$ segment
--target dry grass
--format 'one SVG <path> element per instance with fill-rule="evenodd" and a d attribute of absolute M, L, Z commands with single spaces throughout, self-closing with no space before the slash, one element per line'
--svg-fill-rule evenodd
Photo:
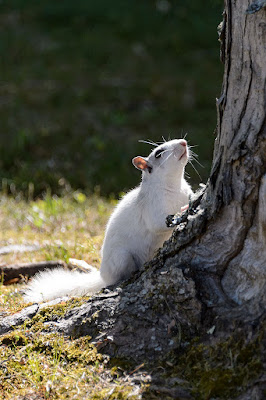
<path fill-rule="evenodd" d="M 33 244 L 39 246 L 40 250 L 34 252 L 16 253 L 11 253 L 0 256 L 0 264 L 7 264 L 32 261 L 66 259 L 69 257 L 85 259 L 86 261 L 95 265 L 99 265 L 100 260 L 99 255 L 106 223 L 113 207 L 115 203 L 114 201 L 107 201 L 94 195 L 88 198 L 82 193 L 78 192 L 74 192 L 62 198 L 52 197 L 48 195 L 42 200 L 27 202 L 23 200 L 18 201 L 12 198 L 4 196 L 0 197 L 0 223 L 1 227 L 0 238 L 0 247 L 16 244 Z"/>
<path fill-rule="evenodd" d="M 0 199 L 0 248 L 15 245 L 35 245 L 39 247 L 37 251 L 23 252 L 11 252 L 7 254 L 0 255 L 0 265 L 5 265 L 52 260 L 62 260 L 67 262 L 70 257 L 84 260 L 98 268 L 100 264 L 100 251 L 103 239 L 105 226 L 109 216 L 116 202 L 105 200 L 95 195 L 87 198 L 82 192 L 71 192 L 62 198 L 52 197 L 48 194 L 41 200 L 27 202 L 2 195 Z M 19 291 L 20 285 L 9 287 L 2 286 L 0 294 L 0 312 L 13 312 L 22 307 Z"/>

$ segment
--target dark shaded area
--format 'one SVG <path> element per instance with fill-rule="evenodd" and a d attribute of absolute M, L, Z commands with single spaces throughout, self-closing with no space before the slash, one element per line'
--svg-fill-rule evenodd
<path fill-rule="evenodd" d="M 100 187 L 102 194 L 118 193 L 135 185 L 139 179 L 139 174 L 132 172 L 130 159 L 138 153 L 149 154 L 150 146 L 138 143 L 139 139 L 162 140 L 161 136 L 181 137 L 187 133 L 190 144 L 199 146 L 195 149 L 204 168 L 198 167 L 202 180 L 207 180 L 211 163 L 215 117 L 215 97 L 219 97 L 221 81 L 221 69 L 216 28 L 221 19 L 222 1 L 208 0 L 202 5 L 196 1 L 185 2 L 167 1 L 142 1 L 118 0 L 111 2 L 106 0 L 90 1 L 83 0 L 56 2 L 49 0 L 38 2 L 31 0 L 3 0 L 0 5 L 0 47 L 1 57 L 0 116 L 1 120 L 0 135 L 0 174 L 3 190 L 33 192 L 37 195 L 49 188 L 54 192 L 60 192 L 70 183 L 72 187 L 93 190 Z M 192 183 L 197 183 L 200 179 L 191 168 L 190 174 Z"/>

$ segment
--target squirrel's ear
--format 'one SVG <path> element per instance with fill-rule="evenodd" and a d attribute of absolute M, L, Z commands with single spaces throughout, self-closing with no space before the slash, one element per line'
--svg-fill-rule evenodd
<path fill-rule="evenodd" d="M 146 159 L 140 156 L 139 156 L 132 158 L 132 162 L 135 167 L 140 170 L 143 171 L 147 169 L 150 174 L 152 170 L 152 168 L 151 166 Z"/>

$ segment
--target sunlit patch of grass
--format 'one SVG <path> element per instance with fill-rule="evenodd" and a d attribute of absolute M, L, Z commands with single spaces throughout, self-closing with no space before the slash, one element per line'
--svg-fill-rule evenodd
<path fill-rule="evenodd" d="M 42 199 L 31 201 L 0 195 L 0 247 L 17 244 L 33 244 L 38 246 L 38 250 L 30 252 L 19 252 L 0 255 L 0 265 L 7 265 L 40 261 L 61 260 L 67 263 L 70 258 L 82 259 L 96 267 L 100 267 L 100 250 L 102 245 L 106 223 L 115 204 L 115 200 L 106 200 L 96 195 L 87 196 L 81 192 L 70 192 L 61 198 L 48 194 Z M 7 301 L 7 298 L 13 299 L 11 295 L 7 295 L 6 288 L 1 286 L 1 303 L 12 309 L 12 301 Z"/>
<path fill-rule="evenodd" d="M 41 333 L 25 327 L 0 337 L 1 348 L 0 389 L 5 395 L 6 400 L 13 400 L 19 395 L 37 395 L 41 398 L 58 399 L 88 398 L 93 399 L 127 399 L 132 392 L 132 388 L 129 383 L 120 378 L 118 374 L 108 367 L 108 358 L 98 353 L 96 349 L 90 342 L 90 336 L 72 340 L 65 338 L 57 334 Z M 137 399 L 133 395 L 131 399 Z"/>
<path fill-rule="evenodd" d="M 25 303 L 23 300 L 22 294 L 20 290 L 21 286 L 22 285 L 14 285 L 4 286 L 1 282 L 0 287 L 0 316 L 4 317 L 5 316 L 19 311 L 25 307 Z"/>

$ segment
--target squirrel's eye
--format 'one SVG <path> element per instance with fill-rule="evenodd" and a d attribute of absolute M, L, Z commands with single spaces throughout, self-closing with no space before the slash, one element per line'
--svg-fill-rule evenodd
<path fill-rule="evenodd" d="M 162 153 L 164 150 L 162 149 L 160 149 L 156 151 L 155 154 L 155 158 L 160 158 Z"/>

